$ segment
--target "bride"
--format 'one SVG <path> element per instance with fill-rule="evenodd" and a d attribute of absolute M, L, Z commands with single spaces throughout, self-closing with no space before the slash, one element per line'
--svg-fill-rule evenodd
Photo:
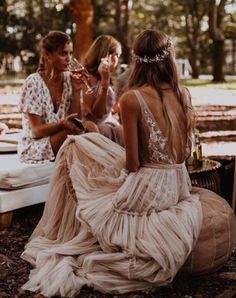
<path fill-rule="evenodd" d="M 146 290 L 170 283 L 178 272 L 199 273 L 214 271 L 224 264 L 230 256 L 235 240 L 235 217 L 231 208 L 222 198 L 210 191 L 201 189 L 193 191 L 184 162 L 190 151 L 191 135 L 194 125 L 194 115 L 188 90 L 180 86 L 176 66 L 172 41 L 165 33 L 152 30 L 145 30 L 136 37 L 133 48 L 133 64 L 128 85 L 128 91 L 121 97 L 121 114 L 124 131 L 125 149 L 98 133 L 90 133 L 78 136 L 70 136 L 63 145 L 58 154 L 47 201 L 43 215 L 21 257 L 36 267 L 30 272 L 29 280 L 22 289 L 39 292 L 48 297 L 56 295 L 64 297 L 73 297 L 79 294 L 81 287 L 85 285 L 107 293 L 123 293 L 140 290 Z"/>

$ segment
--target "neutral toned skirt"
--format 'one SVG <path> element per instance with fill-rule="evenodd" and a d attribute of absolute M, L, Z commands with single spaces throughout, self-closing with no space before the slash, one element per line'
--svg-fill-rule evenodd
<path fill-rule="evenodd" d="M 205 203 L 201 205 L 198 195 L 189 193 L 189 178 L 184 165 L 144 167 L 137 172 L 127 175 L 125 168 L 125 153 L 123 148 L 105 137 L 95 133 L 90 133 L 83 135 L 69 138 L 60 151 L 56 161 L 48 198 L 43 215 L 23 253 L 22 257 L 34 265 L 35 269 L 31 271 L 29 280 L 22 288 L 34 291 L 38 291 L 49 297 L 55 295 L 70 297 L 78 295 L 83 285 L 91 286 L 103 292 L 118 293 L 148 289 L 170 283 L 183 265 L 189 270 L 189 265 L 185 262 L 194 249 L 201 254 L 201 247 L 197 241 L 202 225 L 202 205 L 204 214 Z M 225 261 L 230 255 L 233 240 L 231 238 L 226 257 L 220 260 Z M 225 205 L 226 212 L 232 209 Z M 204 244 L 204 250 L 207 245 L 207 240 Z M 217 200 L 224 200 L 217 196 Z M 204 200 L 200 194 L 200 200 Z M 200 269 L 191 265 L 190 267 Z"/>

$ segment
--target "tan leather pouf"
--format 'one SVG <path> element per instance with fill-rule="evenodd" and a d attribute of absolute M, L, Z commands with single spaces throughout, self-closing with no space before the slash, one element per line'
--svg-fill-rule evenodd
<path fill-rule="evenodd" d="M 211 191 L 201 188 L 193 188 L 193 193 L 199 194 L 203 212 L 203 219 L 202 228 L 199 237 L 193 250 L 186 262 L 181 269 L 179 273 L 187 273 L 200 274 L 213 272 L 217 270 L 226 263 L 229 258 L 236 243 L 236 220 L 234 212 L 225 199 Z"/>

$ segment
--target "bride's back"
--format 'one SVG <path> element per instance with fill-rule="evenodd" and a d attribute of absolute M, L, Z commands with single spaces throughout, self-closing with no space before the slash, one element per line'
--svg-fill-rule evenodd
<path fill-rule="evenodd" d="M 186 157 L 187 141 L 186 119 L 183 108 L 178 100 L 176 95 L 171 88 L 162 88 L 163 98 L 161 99 L 157 91 L 150 87 L 142 87 L 137 89 L 145 103 L 146 104 L 140 104 L 141 108 L 141 114 L 139 128 L 139 145 L 141 157 L 143 161 L 153 161 L 152 157 L 153 153 L 149 148 L 154 147 L 151 143 L 159 143 L 158 148 L 160 157 L 156 162 L 179 163 L 183 162 Z M 185 103 L 189 102 L 188 93 L 183 91 L 182 97 Z M 150 119 L 153 116 L 155 124 Z M 155 133 L 153 130 L 154 124 L 156 128 Z M 161 156 L 163 160 L 159 160 Z"/>
<path fill-rule="evenodd" d="M 136 39 L 133 46 L 133 61 L 130 75 L 128 80 L 127 91 L 121 99 L 121 110 L 122 120 L 124 124 L 124 135 L 126 150 L 127 169 L 134 171 L 143 163 L 148 162 L 155 163 L 182 163 L 186 157 L 186 150 L 190 141 L 194 123 L 194 115 L 191 104 L 189 92 L 179 84 L 179 74 L 175 58 L 175 53 L 172 41 L 165 33 L 152 30 L 144 30 Z M 128 131 L 127 126 L 135 132 L 132 136 Z M 134 94 L 138 90 L 139 97 L 136 93 L 136 97 L 140 100 L 135 100 Z M 126 114 L 126 108 L 133 116 Z M 138 136 L 136 125 L 138 122 Z M 136 148 L 139 144 L 138 154 Z"/>

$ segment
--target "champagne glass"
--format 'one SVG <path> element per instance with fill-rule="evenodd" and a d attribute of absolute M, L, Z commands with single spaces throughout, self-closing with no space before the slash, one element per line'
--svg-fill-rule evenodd
<path fill-rule="evenodd" d="M 74 74 L 79 78 L 81 78 L 87 89 L 86 92 L 86 94 L 93 94 L 94 90 L 94 87 L 91 86 L 85 76 L 83 78 L 83 74 L 82 73 L 85 69 L 85 68 L 76 58 L 72 58 L 68 66 L 68 71 L 69 71 Z"/>

